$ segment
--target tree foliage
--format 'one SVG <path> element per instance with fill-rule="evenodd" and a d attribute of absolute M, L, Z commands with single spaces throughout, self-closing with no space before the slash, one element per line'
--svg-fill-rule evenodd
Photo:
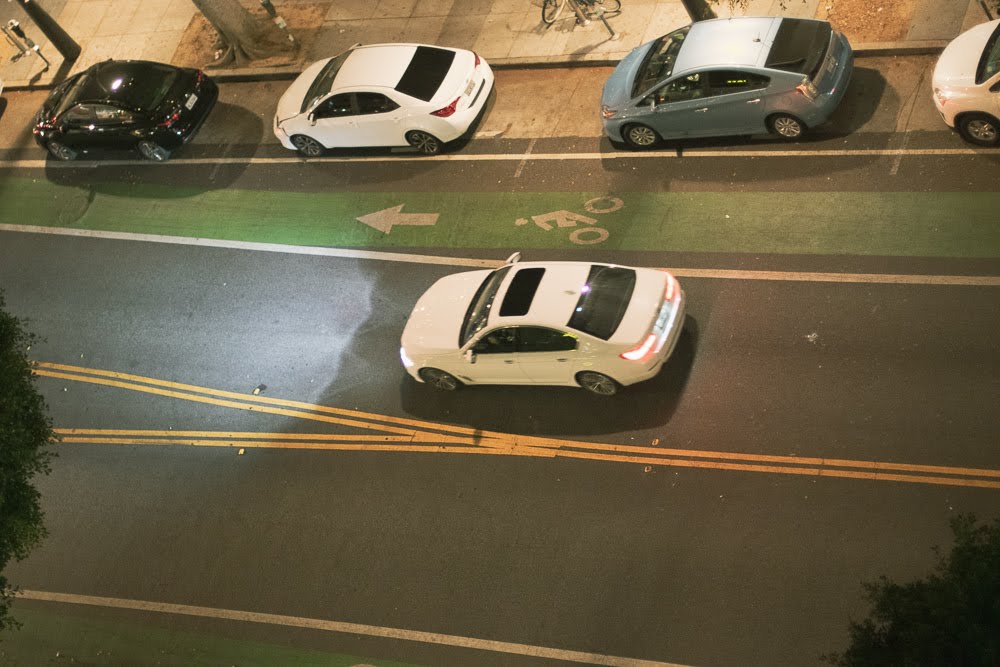
<path fill-rule="evenodd" d="M 866 596 L 872 607 L 870 617 L 860 623 L 852 622 L 850 626 L 851 644 L 845 653 L 826 656 L 827 661 L 839 667 L 855 667 L 960 665 L 964 667 L 993 666 L 1000 664 L 1000 518 L 980 526 L 973 514 L 956 516 L 951 522 L 955 542 L 950 554 L 944 555 L 935 547 L 938 560 L 932 573 L 924 579 L 905 584 L 896 584 L 883 576 L 877 581 L 863 584 Z"/>
<path fill-rule="evenodd" d="M 27 354 L 36 337 L 25 329 L 22 321 L 6 312 L 3 295 L 0 291 L 0 630 L 18 625 L 9 613 L 16 588 L 1 574 L 11 560 L 23 560 L 45 535 L 39 493 L 31 483 L 35 475 L 48 473 L 55 436 L 44 399 L 35 386 L 32 365 Z"/>
<path fill-rule="evenodd" d="M 222 53 L 210 66 L 215 67 L 233 66 L 244 67 L 254 61 L 282 58 L 289 63 L 297 54 L 299 46 L 297 42 L 289 40 L 288 35 L 271 22 L 258 20 L 241 4 L 240 0 L 192 0 L 193 3 L 215 29 L 219 36 L 219 47 Z M 285 62 L 270 62 L 271 66 Z"/>

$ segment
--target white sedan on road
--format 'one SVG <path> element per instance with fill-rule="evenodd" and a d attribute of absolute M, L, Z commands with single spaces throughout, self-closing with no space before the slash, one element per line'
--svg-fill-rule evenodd
<path fill-rule="evenodd" d="M 932 80 L 934 101 L 946 124 L 957 129 L 966 140 L 977 145 L 992 146 L 1000 144 L 1000 19 L 974 27 L 958 36 L 943 51 L 934 69 Z"/>
<path fill-rule="evenodd" d="M 279 101 L 272 129 L 282 145 L 309 157 L 320 156 L 326 148 L 352 147 L 411 146 L 424 154 L 436 154 L 444 144 L 463 136 L 484 107 L 494 84 L 494 75 L 485 60 L 468 50 L 413 44 L 378 44 L 366 46 L 358 45 L 337 56 L 314 63 L 294 81 Z"/>
<path fill-rule="evenodd" d="M 407 371 L 417 380 L 443 390 L 454 390 L 465 384 L 530 384 L 580 386 L 599 395 L 613 395 L 623 386 L 654 378 L 675 347 L 683 325 L 685 307 L 684 292 L 674 277 L 666 271 L 587 262 L 520 262 L 520 253 L 515 253 L 502 268 L 458 273 L 440 279 L 425 292 L 414 307 L 402 334 L 400 356 Z"/>

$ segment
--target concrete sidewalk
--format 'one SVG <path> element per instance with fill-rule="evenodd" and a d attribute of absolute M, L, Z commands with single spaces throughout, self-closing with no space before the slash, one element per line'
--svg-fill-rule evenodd
<path fill-rule="evenodd" d="M 541 23 L 540 0 L 370 0 L 357 3 L 307 0 L 277 1 L 278 13 L 309 7 L 313 15 L 324 17 L 311 26 L 289 25 L 293 34 L 310 32 L 298 61 L 293 67 L 209 70 L 216 79 L 291 77 L 308 63 L 339 52 L 356 43 L 407 42 L 432 43 L 475 50 L 496 67 L 578 64 L 613 64 L 638 45 L 691 22 L 681 0 L 623 0 L 622 13 L 608 20 L 616 35 L 613 40 L 601 20 L 578 26 L 572 11 L 565 7 L 559 20 L 551 27 Z M 77 61 L 66 64 L 17 3 L 0 2 L 0 20 L 16 19 L 52 63 L 46 72 L 39 58 L 31 54 L 11 63 L 15 49 L 0 40 L 0 78 L 7 89 L 45 87 L 104 59 L 146 59 L 172 63 L 184 58 L 178 51 L 185 33 L 201 18 L 191 0 L 45 0 L 40 4 L 79 44 L 83 50 Z M 936 52 L 961 31 L 988 19 L 977 0 L 918 0 L 905 40 L 889 43 L 862 43 L 847 34 L 859 55 Z M 778 0 L 750 0 L 746 14 L 815 17 L 822 0 L 788 0 L 783 10 Z M 724 0 L 716 9 L 718 16 L 730 16 Z M 245 5 L 260 10 L 257 0 L 243 0 Z"/>

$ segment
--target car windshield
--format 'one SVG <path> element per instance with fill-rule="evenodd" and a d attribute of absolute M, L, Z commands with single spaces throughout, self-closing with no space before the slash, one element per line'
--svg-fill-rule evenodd
<path fill-rule="evenodd" d="M 323 67 L 310 86 L 304 98 L 300 109 L 300 113 L 306 112 L 317 100 L 330 92 L 336 77 L 347 58 L 353 51 L 349 50 L 331 59 L 329 63 Z"/>
<path fill-rule="evenodd" d="M 976 84 L 982 84 L 1000 71 L 1000 23 L 999 23 L 988 40 L 977 68 L 976 75 Z"/>
<path fill-rule="evenodd" d="M 617 329 L 631 300 L 636 280 L 635 270 L 616 266 L 594 265 L 590 270 L 586 283 L 580 290 L 580 297 L 567 326 L 603 340 L 608 340 Z"/>
<path fill-rule="evenodd" d="M 679 52 L 691 26 L 687 26 L 662 37 L 655 41 L 646 56 L 638 71 L 632 91 L 633 98 L 646 91 L 657 83 L 669 77 L 671 74 Z"/>
<path fill-rule="evenodd" d="M 78 95 L 79 91 L 87 87 L 89 79 L 89 72 L 83 72 L 67 81 L 54 89 L 43 108 L 50 118 L 55 118 L 59 116 L 68 108 L 74 104 Z"/>
<path fill-rule="evenodd" d="M 492 305 L 502 282 L 512 266 L 508 265 L 490 273 L 481 285 L 472 299 L 464 320 L 460 334 L 459 347 L 464 346 L 475 334 L 486 326 Z"/>

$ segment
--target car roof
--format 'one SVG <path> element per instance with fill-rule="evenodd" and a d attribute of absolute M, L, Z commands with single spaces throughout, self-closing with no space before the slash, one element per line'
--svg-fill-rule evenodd
<path fill-rule="evenodd" d="M 774 34 L 782 21 L 781 17 L 735 17 L 694 22 L 678 54 L 673 70 L 677 73 L 699 68 L 715 66 L 754 66 L 762 63 L 771 46 Z"/>
<path fill-rule="evenodd" d="M 580 297 L 580 288 L 585 284 L 590 270 L 594 263 L 586 262 L 516 262 L 506 277 L 497 295 L 497 302 L 501 307 L 492 309 L 488 326 L 525 324 L 565 328 Z M 542 267 L 545 271 L 538 285 L 528 311 L 525 315 L 499 316 L 513 279 L 521 270 Z"/>
<path fill-rule="evenodd" d="M 356 47 L 345 61 L 336 76 L 333 86 L 334 90 L 359 87 L 366 88 L 376 87 L 393 88 L 397 85 L 413 58 L 420 44 L 377 44 Z M 452 51 L 446 47 L 435 47 L 430 48 Z"/>

